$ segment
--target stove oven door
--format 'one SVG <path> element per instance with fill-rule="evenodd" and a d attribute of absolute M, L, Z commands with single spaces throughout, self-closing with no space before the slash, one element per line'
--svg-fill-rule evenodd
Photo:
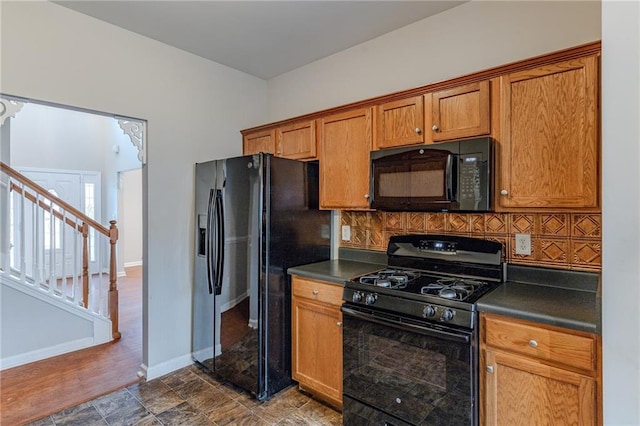
<path fill-rule="evenodd" d="M 477 393 L 477 336 L 470 330 L 461 330 L 426 324 L 344 304 L 343 309 L 343 362 L 344 424 L 352 426 L 367 425 L 476 425 L 478 416 L 475 400 Z"/>

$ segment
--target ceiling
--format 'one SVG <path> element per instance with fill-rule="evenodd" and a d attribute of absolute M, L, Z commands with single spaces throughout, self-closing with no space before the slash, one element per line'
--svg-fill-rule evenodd
<path fill-rule="evenodd" d="M 466 1 L 217 1 L 161 0 L 133 1 L 101 0 L 73 1 L 54 1 L 58 4 L 134 32 L 263 79 L 268 79 L 459 5 Z"/>

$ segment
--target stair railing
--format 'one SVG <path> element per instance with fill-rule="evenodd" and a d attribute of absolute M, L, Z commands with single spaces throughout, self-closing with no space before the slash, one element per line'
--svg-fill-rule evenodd
<path fill-rule="evenodd" d="M 116 258 L 116 245 L 118 238 L 118 231 L 115 220 L 111 219 L 109 229 L 4 163 L 0 162 L 2 191 L 0 197 L 3 219 L 0 223 L 2 233 L 0 267 L 3 273 L 10 274 L 24 284 L 46 291 L 54 296 L 109 318 L 112 324 L 112 339 L 119 339 L 121 335 L 118 328 L 118 296 Z M 102 251 L 108 252 L 108 272 L 103 267 Z M 104 295 L 105 279 L 108 274 L 108 294 Z"/>

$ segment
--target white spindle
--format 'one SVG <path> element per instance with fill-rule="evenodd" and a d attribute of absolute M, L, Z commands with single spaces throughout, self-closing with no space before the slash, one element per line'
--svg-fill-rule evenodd
<path fill-rule="evenodd" d="M 34 207 L 32 210 L 32 248 L 33 266 L 34 284 L 38 285 L 42 281 L 43 277 L 41 273 L 40 264 L 40 255 L 39 242 L 42 237 L 40 230 L 40 225 L 38 204 L 40 197 L 36 192 L 35 197 L 35 202 Z"/>
<path fill-rule="evenodd" d="M 79 258 L 80 258 L 79 243 L 78 245 L 81 235 L 78 231 L 79 222 L 77 216 L 74 221 L 73 238 L 72 276 L 73 288 L 73 296 L 74 304 L 79 305 L 81 301 L 81 294 L 79 282 L 79 277 L 81 273 Z"/>
<path fill-rule="evenodd" d="M 98 313 L 102 315 L 108 315 L 102 303 L 106 300 L 104 288 L 104 283 L 103 279 L 104 275 L 101 252 L 102 241 L 98 240 L 98 236 L 97 233 L 94 233 L 96 240 L 94 240 L 95 253 L 95 263 L 97 267 L 98 275 Z"/>
<path fill-rule="evenodd" d="M 55 272 L 55 217 L 53 214 L 53 203 L 49 203 L 49 269 L 48 273 L 49 277 L 49 290 L 52 295 L 55 291 L 57 286 Z"/>
<path fill-rule="evenodd" d="M 0 207 L 3 209 L 2 214 L 3 218 L 7 213 L 6 222 L 4 220 L 0 220 L 0 226 L 4 227 L 5 225 L 8 231 L 9 225 L 9 202 L 11 195 L 11 178 L 7 177 L 6 182 L 3 174 L 1 180 L 4 190 L 0 197 L 6 200 L 6 207 L 4 202 L 0 202 Z M 3 231 L 3 241 L 0 241 L 1 252 L 0 259 L 0 267 L 5 271 L 10 271 L 10 237 L 7 232 L 6 237 L 3 229 Z"/>
<path fill-rule="evenodd" d="M 25 211 L 26 189 L 24 185 L 25 184 L 21 184 L 22 193 L 20 199 L 20 236 L 19 234 L 20 242 L 20 274 L 21 280 L 24 284 L 26 281 L 26 242 L 25 221 L 26 215 Z M 14 226 L 14 237 L 16 231 Z"/>
<path fill-rule="evenodd" d="M 63 296 L 65 300 L 69 300 L 69 294 L 67 277 L 66 270 L 66 242 L 67 226 L 66 221 L 67 217 L 67 213 L 66 209 L 62 209 L 61 230 L 60 228 L 61 236 L 61 280 L 63 291 Z"/>

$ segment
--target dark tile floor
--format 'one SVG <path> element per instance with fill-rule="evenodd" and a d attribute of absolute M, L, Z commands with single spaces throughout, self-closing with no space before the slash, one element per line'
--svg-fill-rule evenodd
<path fill-rule="evenodd" d="M 266 402 L 259 402 L 243 391 L 218 382 L 194 366 L 189 366 L 163 377 L 147 382 L 142 382 L 60 412 L 30 424 L 30 426 L 57 425 L 66 425 L 91 426 L 97 425 L 122 426 L 182 425 L 186 426 L 261 425 L 342 425 L 342 417 L 340 413 L 298 391 L 296 385 L 284 390 Z"/>

